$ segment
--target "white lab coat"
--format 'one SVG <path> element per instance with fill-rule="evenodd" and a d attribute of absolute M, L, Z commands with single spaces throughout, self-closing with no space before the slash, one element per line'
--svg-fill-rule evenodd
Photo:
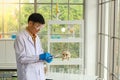
<path fill-rule="evenodd" d="M 34 45 L 34 43 L 29 33 L 25 30 L 23 31 L 19 34 L 18 34 L 16 39 L 14 43 L 15 51 L 16 55 L 17 69 L 18 80 L 45 80 L 44 69 L 44 61 L 40 61 L 39 58 L 39 54 L 42 54 L 43 52 L 41 45 L 41 44 L 40 40 L 38 36 L 36 38 L 36 45 Z"/>

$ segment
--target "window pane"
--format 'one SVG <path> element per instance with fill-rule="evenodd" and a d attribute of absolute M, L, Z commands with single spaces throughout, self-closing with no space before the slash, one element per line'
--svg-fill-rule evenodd
<path fill-rule="evenodd" d="M 53 3 L 58 3 L 56 2 L 61 3 L 68 3 L 68 0 L 53 0 Z"/>
<path fill-rule="evenodd" d="M 68 20 L 68 5 L 58 5 L 58 7 L 55 6 L 57 5 L 53 5 L 52 12 L 52 19 L 54 20 L 58 19 L 63 20 Z M 58 9 L 58 13 L 57 11 Z M 58 18 L 57 16 L 58 14 Z"/>
<path fill-rule="evenodd" d="M 51 0 L 37 0 L 38 3 L 51 3 Z"/>
<path fill-rule="evenodd" d="M 69 19 L 72 20 L 78 20 L 83 19 L 83 6 L 81 5 L 70 5 L 70 6 Z"/>
<path fill-rule="evenodd" d="M 117 78 L 118 77 L 119 79 L 120 75 L 119 77 L 120 67 L 120 54 L 119 56 L 120 52 L 120 49 L 119 51 L 120 47 L 120 43 L 118 39 L 115 39 L 115 43 L 114 54 L 114 64 L 115 68 L 114 66 L 114 72 Z"/>
<path fill-rule="evenodd" d="M 116 13 L 116 19 L 115 17 L 116 21 L 115 19 L 116 23 L 115 21 L 116 26 L 115 31 L 115 36 L 120 38 L 120 1 L 118 0 L 117 2 L 118 4 L 116 6 L 116 11 L 115 9 Z"/>
<path fill-rule="evenodd" d="M 4 5 L 4 33 L 14 33 L 18 31 L 19 21 L 19 5 L 15 4 L 8 4 Z M 6 35 L 5 37 L 7 37 Z"/>
<path fill-rule="evenodd" d="M 20 8 L 21 9 L 20 18 L 20 29 L 22 29 L 26 27 L 28 22 L 27 23 L 28 17 L 29 15 L 34 12 L 34 5 L 32 4 L 22 4 Z"/>
<path fill-rule="evenodd" d="M 119 18 L 117 16 L 118 20 L 117 20 L 117 24 L 119 24 L 117 25 L 118 28 L 120 26 L 120 0 L 118 0 L 118 12 L 117 15 L 119 15 Z M 119 31 L 119 34 L 120 34 L 120 31 Z M 120 38 L 120 35 L 119 35 L 119 38 Z M 119 30 L 120 30 L 120 27 Z"/>
<path fill-rule="evenodd" d="M 68 2 L 73 3 L 83 3 L 83 0 L 71 0 Z"/>
<path fill-rule="evenodd" d="M 103 29 L 105 35 L 106 33 L 108 36 L 109 32 L 108 29 L 109 31 L 109 22 L 111 15 L 109 17 L 110 12 L 109 14 L 110 10 L 109 12 L 109 3 L 105 3 L 107 4 L 104 4 L 104 10 L 102 11 L 104 11 L 103 15 L 104 13 L 104 17 L 103 20 L 104 18 L 103 22 L 104 20 L 104 25 L 102 29 Z M 112 11 L 112 10 L 111 9 L 111 11 Z"/>
<path fill-rule="evenodd" d="M 20 0 L 21 3 L 34 3 L 34 0 Z"/>
<path fill-rule="evenodd" d="M 118 45 L 117 52 L 119 52 L 115 55 L 119 57 L 117 59 L 119 60 L 115 61 L 119 64 L 117 66 L 116 64 L 116 69 L 119 69 L 118 72 L 119 77 L 120 79 L 120 41 L 118 40 L 119 43 L 117 43 L 117 40 L 116 42 L 117 44 L 115 45 Z"/>
<path fill-rule="evenodd" d="M 39 4 L 41 5 L 38 4 L 37 8 L 37 12 L 42 14 L 44 17 L 46 22 L 49 22 L 47 21 L 51 19 L 51 5 L 45 5 Z"/>
<path fill-rule="evenodd" d="M 43 5 L 45 4 L 41 5 L 38 4 L 37 8 L 37 12 L 42 14 L 45 19 L 45 26 L 39 33 L 43 35 L 47 34 L 47 26 L 48 22 L 47 24 L 48 20 L 51 20 L 51 5 Z"/>
<path fill-rule="evenodd" d="M 0 35 L 2 32 L 2 5 L 0 5 Z"/>
<path fill-rule="evenodd" d="M 101 75 L 104 76 L 104 79 L 107 80 L 106 77 L 107 79 L 108 72 L 109 71 L 107 71 L 109 67 L 108 66 L 107 64 L 109 56 L 108 56 L 110 52 L 109 53 L 110 49 L 109 51 L 110 45 L 110 37 L 102 35 L 100 36 L 101 40 L 101 45 L 100 43 L 101 47 L 100 45 L 101 49 L 99 50 L 101 50 L 101 54 L 99 55 L 101 55 L 101 59 L 100 64 L 102 64 L 101 67 Z"/>
<path fill-rule="evenodd" d="M 4 2 L 2 1 L 4 0 L 0 0 L 0 3 Z"/>
<path fill-rule="evenodd" d="M 19 0 L 2 0 L 6 3 L 19 3 Z"/>
<path fill-rule="evenodd" d="M 120 14 L 119 9 L 120 11 L 120 5 L 119 0 L 116 0 L 117 5 L 114 7 L 116 7 L 115 10 L 116 8 L 115 12 L 116 10 L 115 14 L 116 12 L 115 21 L 115 26 L 116 24 L 115 29 L 115 37 L 114 42 L 115 40 L 114 49 L 114 67 L 115 65 L 114 69 L 114 73 L 117 79 L 118 78 L 119 80 L 120 76 L 120 39 L 119 41 L 120 35 Z"/>

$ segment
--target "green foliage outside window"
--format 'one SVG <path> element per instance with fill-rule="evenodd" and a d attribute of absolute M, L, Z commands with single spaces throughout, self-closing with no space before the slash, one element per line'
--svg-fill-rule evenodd
<path fill-rule="evenodd" d="M 22 4 L 20 8 L 20 29 L 22 29 L 26 27 L 28 22 L 27 19 L 28 21 L 28 16 L 32 13 L 34 12 L 34 5 L 32 4 Z"/>
<path fill-rule="evenodd" d="M 0 5 L 0 34 L 2 31 L 2 5 Z"/>

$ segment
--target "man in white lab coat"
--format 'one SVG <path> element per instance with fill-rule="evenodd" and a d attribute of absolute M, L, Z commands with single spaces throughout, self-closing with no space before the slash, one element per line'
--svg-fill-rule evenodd
<path fill-rule="evenodd" d="M 40 40 L 37 34 L 40 30 L 40 29 L 44 27 L 45 22 L 44 18 L 41 14 L 37 13 L 33 13 L 29 16 L 28 21 L 28 25 L 24 31 L 22 31 L 18 34 L 14 43 L 14 45 L 16 56 L 17 68 L 17 72 L 18 80 L 45 80 L 44 69 L 44 63 L 45 61 L 49 63 L 52 61 L 52 56 L 51 54 L 47 52 L 43 52 L 43 51 Z"/>

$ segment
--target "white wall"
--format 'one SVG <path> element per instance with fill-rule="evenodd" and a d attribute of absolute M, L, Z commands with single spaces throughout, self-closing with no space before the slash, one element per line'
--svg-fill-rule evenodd
<path fill-rule="evenodd" d="M 85 74 L 90 75 L 95 75 L 96 71 L 95 72 L 96 66 L 96 52 L 97 48 L 96 44 L 97 36 L 97 0 L 86 0 L 85 3 L 85 53 L 86 57 L 85 55 L 86 66 L 85 64 L 86 69 Z"/>

